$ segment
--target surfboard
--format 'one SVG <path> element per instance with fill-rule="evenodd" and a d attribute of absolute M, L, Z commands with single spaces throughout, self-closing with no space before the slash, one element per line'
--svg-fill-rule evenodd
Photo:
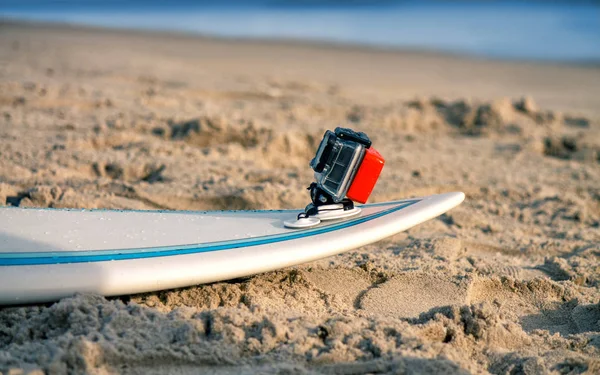
<path fill-rule="evenodd" d="M 461 203 L 465 197 L 463 193 L 455 192 L 390 202 L 362 205 L 359 214 L 349 218 L 323 222 L 317 226 L 306 229 L 291 229 L 284 226 L 284 221 L 294 219 L 300 210 L 238 211 L 147 211 L 48 209 L 6 207 L 0 208 L 0 304 L 17 304 L 54 301 L 78 293 L 95 293 L 107 296 L 123 295 L 176 288 L 237 278 L 309 262 L 372 243 L 405 230 L 440 215 Z"/>

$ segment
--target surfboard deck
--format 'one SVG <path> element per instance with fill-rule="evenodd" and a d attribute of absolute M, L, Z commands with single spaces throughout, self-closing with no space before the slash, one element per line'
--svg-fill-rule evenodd
<path fill-rule="evenodd" d="M 291 229 L 284 227 L 283 222 L 294 218 L 302 210 L 250 211 L 148 211 L 0 208 L 0 304 L 16 304 L 53 301 L 77 293 L 90 292 L 110 296 L 155 291 L 231 279 L 300 264 L 326 257 L 378 241 L 440 215 L 464 201 L 464 193 L 455 192 L 418 198 L 361 206 L 361 213 L 351 218 L 324 222 L 310 229 Z"/>

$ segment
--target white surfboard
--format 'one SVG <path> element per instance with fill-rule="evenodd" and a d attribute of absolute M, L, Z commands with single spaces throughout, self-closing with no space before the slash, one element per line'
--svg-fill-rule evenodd
<path fill-rule="evenodd" d="M 294 219 L 299 210 L 257 211 L 143 211 L 0 208 L 0 304 L 16 304 L 52 301 L 81 292 L 90 292 L 110 296 L 161 290 L 231 279 L 300 264 L 336 254 L 381 240 L 439 215 L 460 204 L 464 198 L 464 193 L 455 192 L 419 198 L 361 206 L 361 213 L 350 218 L 324 222 L 310 229 L 291 229 L 284 227 L 283 222 Z"/>

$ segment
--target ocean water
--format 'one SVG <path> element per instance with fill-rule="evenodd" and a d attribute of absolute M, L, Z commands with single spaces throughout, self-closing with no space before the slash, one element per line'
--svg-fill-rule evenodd
<path fill-rule="evenodd" d="M 165 30 L 223 37 L 298 40 L 365 45 L 388 48 L 441 51 L 473 55 L 487 58 L 600 63 L 600 3 L 576 1 L 458 1 L 346 1 L 200 1 L 176 0 L 168 2 L 131 0 L 127 1 L 99 0 L 80 1 L 74 0 L 53 1 L 49 0 L 1 0 L 0 5 L 0 17 L 6 18 L 89 25 L 115 28 Z"/>

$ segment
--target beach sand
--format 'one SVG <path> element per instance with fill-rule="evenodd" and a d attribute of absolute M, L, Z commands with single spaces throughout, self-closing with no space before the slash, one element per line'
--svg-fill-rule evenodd
<path fill-rule="evenodd" d="M 146 209 L 266 209 L 303 207 L 309 199 L 305 188 L 313 179 L 308 164 L 325 129 L 341 125 L 367 132 L 388 162 L 371 199 L 375 202 L 453 191 L 466 192 L 465 203 L 445 215 L 378 243 L 312 263 L 232 281 L 116 298 L 80 294 L 53 304 L 0 308 L 0 371 L 4 374 L 116 373 L 137 374 L 331 373 L 336 374 L 383 373 L 600 373 L 600 67 L 491 61 L 449 55 L 295 43 L 222 40 L 171 34 L 116 31 L 4 22 L 0 24 L 0 204 L 19 206 Z"/>

